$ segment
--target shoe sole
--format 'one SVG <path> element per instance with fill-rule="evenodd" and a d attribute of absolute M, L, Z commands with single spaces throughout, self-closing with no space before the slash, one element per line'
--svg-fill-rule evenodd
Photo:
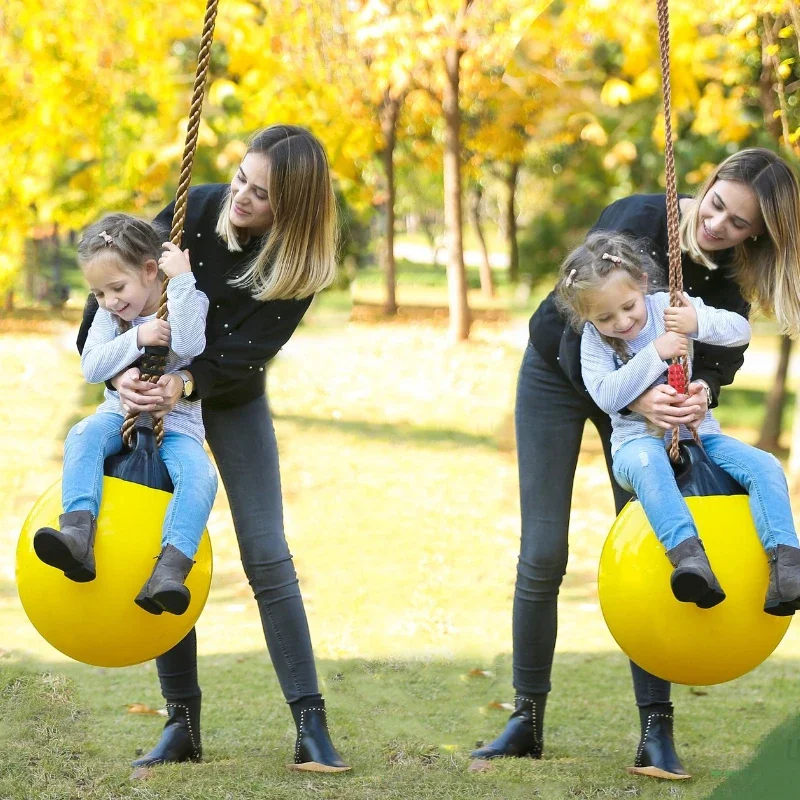
<path fill-rule="evenodd" d="M 168 590 L 153 594 L 150 599 L 158 606 L 169 613 L 176 615 L 181 615 L 185 613 L 190 603 L 190 597 L 176 590 Z"/>
<path fill-rule="evenodd" d="M 96 573 L 81 563 L 74 557 L 69 549 L 54 533 L 47 530 L 39 530 L 34 537 L 33 544 L 37 557 L 44 563 L 62 571 L 68 579 L 78 583 L 89 582 L 95 579 Z"/>
<path fill-rule="evenodd" d="M 328 773 L 336 773 L 349 771 L 353 768 L 349 766 L 338 767 L 329 765 L 321 764 L 317 762 L 307 762 L 299 764 L 286 764 L 287 769 L 294 771 Z"/>
<path fill-rule="evenodd" d="M 681 602 L 689 602 L 696 603 L 700 608 L 708 609 L 722 602 L 725 598 L 725 593 L 713 588 L 700 576 L 692 572 L 675 574 L 670 581 L 674 597 Z"/>
<path fill-rule="evenodd" d="M 627 767 L 627 773 L 641 775 L 667 780 L 688 780 L 693 776 L 686 774 L 671 773 L 653 766 L 647 767 Z"/>

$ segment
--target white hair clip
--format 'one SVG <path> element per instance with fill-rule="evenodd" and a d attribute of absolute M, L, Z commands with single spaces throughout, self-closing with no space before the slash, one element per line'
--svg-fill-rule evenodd
<path fill-rule="evenodd" d="M 608 253 L 603 253 L 601 258 L 604 260 L 611 260 L 614 264 L 618 265 L 622 263 L 622 259 L 618 256 L 613 255 Z"/>
<path fill-rule="evenodd" d="M 567 288 L 571 287 L 574 281 L 575 276 L 577 273 L 577 269 L 572 269 L 565 281 L 565 285 Z"/>
<path fill-rule="evenodd" d="M 103 231 L 98 234 L 104 241 L 107 246 L 112 246 L 114 243 L 113 238 L 109 235 L 108 235 L 106 231 Z"/>

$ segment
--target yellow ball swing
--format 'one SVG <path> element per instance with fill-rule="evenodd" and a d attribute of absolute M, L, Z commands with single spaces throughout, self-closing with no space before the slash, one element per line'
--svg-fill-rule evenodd
<path fill-rule="evenodd" d="M 80 584 L 67 579 L 62 572 L 41 562 L 33 550 L 33 535 L 40 527 L 56 525 L 61 510 L 61 481 L 50 487 L 34 506 L 24 523 L 16 553 L 16 581 L 22 606 L 35 628 L 52 646 L 73 659 L 96 666 L 122 667 L 153 659 L 175 646 L 187 635 L 196 622 L 208 596 L 212 571 L 212 555 L 208 531 L 204 531 L 194 566 L 185 584 L 191 593 L 191 603 L 183 615 L 147 613 L 132 601 L 150 574 L 154 560 L 161 548 L 162 524 L 173 487 L 156 448 L 163 437 L 163 422 L 157 422 L 153 433 L 143 428 L 134 429 L 136 415 L 128 415 L 123 425 L 123 438 L 128 449 L 120 456 L 107 458 L 95 542 L 96 580 Z M 190 115 L 170 239 L 176 246 L 181 243 L 193 162 L 197 144 L 204 90 L 209 64 L 218 0 L 208 0 L 191 102 Z M 142 378 L 154 382 L 163 374 L 168 348 L 147 348 L 141 364 Z M 166 278 L 157 318 L 167 319 Z"/>
<path fill-rule="evenodd" d="M 776 617 L 764 613 L 763 605 L 769 579 L 768 563 L 754 526 L 746 494 L 727 474 L 708 459 L 699 442 L 679 443 L 676 429 L 670 449 L 677 480 L 718 577 L 727 594 L 725 601 L 712 609 L 702 610 L 693 604 L 679 602 L 670 591 L 671 567 L 637 500 L 627 503 L 612 527 L 601 553 L 598 580 L 600 605 L 611 634 L 628 657 L 645 670 L 670 682 L 692 685 L 711 685 L 735 679 L 753 669 L 773 652 L 788 629 L 792 617 Z M 669 45 L 667 0 L 657 0 L 665 112 L 666 144 L 666 177 L 671 305 L 677 305 L 682 289 L 677 196 L 670 112 Z M 669 367 L 670 384 L 682 392 L 688 383 L 688 365 L 686 359 Z"/>

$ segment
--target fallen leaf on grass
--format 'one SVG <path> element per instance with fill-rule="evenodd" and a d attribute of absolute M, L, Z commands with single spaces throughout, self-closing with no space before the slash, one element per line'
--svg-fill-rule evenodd
<path fill-rule="evenodd" d="M 153 770 L 147 767 L 138 767 L 132 771 L 130 776 L 130 780 L 145 780 L 151 777 Z"/>
<path fill-rule="evenodd" d="M 693 686 L 690 686 L 689 690 L 691 694 L 698 696 L 704 696 L 708 695 L 708 691 L 705 691 L 697 688 Z"/>
<path fill-rule="evenodd" d="M 473 668 L 467 673 L 461 675 L 461 679 L 465 681 L 474 678 L 490 678 L 494 677 L 494 673 L 488 670 L 484 670 L 479 668 Z"/>
<path fill-rule="evenodd" d="M 128 713 L 148 715 L 159 716 L 167 716 L 167 711 L 164 709 L 154 709 L 142 703 L 129 703 L 127 705 Z"/>
<path fill-rule="evenodd" d="M 470 765 L 468 769 L 469 772 L 482 773 L 494 769 L 494 765 L 491 761 L 482 759 L 475 759 Z"/>
<path fill-rule="evenodd" d="M 492 710 L 513 711 L 515 707 L 513 704 L 507 702 L 491 701 L 487 706 L 487 708 Z"/>

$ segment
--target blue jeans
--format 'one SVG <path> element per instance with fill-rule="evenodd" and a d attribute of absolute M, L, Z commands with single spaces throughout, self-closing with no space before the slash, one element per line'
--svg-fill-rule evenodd
<path fill-rule="evenodd" d="M 771 454 L 721 434 L 711 434 L 700 437 L 710 459 L 741 485 L 749 493 L 749 504 L 757 532 L 764 548 L 768 551 L 781 544 L 798 547 L 798 540 L 791 511 L 786 479 L 779 461 Z M 694 522 L 676 484 L 663 439 L 654 437 L 642 437 L 627 441 L 613 456 L 614 476 L 621 486 L 636 494 L 656 535 L 666 550 L 671 550 L 687 538 L 699 535 Z"/>
<path fill-rule="evenodd" d="M 199 442 L 189 435 L 167 431 L 159 450 L 175 488 L 167 509 L 162 531 L 162 547 L 170 543 L 190 559 L 195 555 L 212 507 L 217 489 L 217 475 L 210 459 Z M 109 456 L 119 453 L 122 448 L 121 428 L 123 415 L 101 412 L 86 418 L 72 428 L 65 443 L 62 488 L 62 504 L 64 513 L 88 509 L 96 519 L 101 501 L 104 460 Z"/>

